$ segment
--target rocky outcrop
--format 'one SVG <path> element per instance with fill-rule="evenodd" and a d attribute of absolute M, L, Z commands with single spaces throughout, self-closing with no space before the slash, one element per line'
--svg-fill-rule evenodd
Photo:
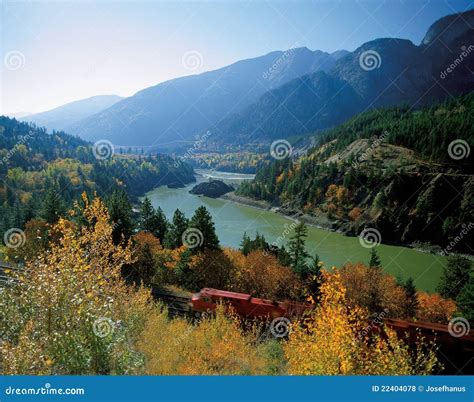
<path fill-rule="evenodd" d="M 212 198 L 217 198 L 221 196 L 234 190 L 232 186 L 228 185 L 222 181 L 218 180 L 212 180 L 212 181 L 201 183 L 195 186 L 189 191 L 191 194 L 202 195 Z"/>

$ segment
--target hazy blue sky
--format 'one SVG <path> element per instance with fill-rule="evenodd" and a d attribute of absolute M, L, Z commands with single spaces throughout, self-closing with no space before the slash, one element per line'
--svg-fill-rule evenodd
<path fill-rule="evenodd" d="M 0 113 L 35 112 L 46 110 L 74 100 L 100 94 L 114 94 L 129 96 L 139 90 L 171 78 L 214 69 L 238 60 L 261 55 L 274 50 L 302 46 L 331 52 L 340 49 L 353 50 L 365 42 L 380 37 L 394 37 L 407 38 L 418 44 L 429 26 L 439 17 L 472 8 L 474 1 L 454 0 L 419 1 L 415 0 L 365 1 L 204 1 L 86 1 L 59 1 L 23 2 L 3 0 L 1 21 L 2 85 L 2 103 Z M 199 52 L 198 68 L 190 71 L 183 63 L 183 55 L 190 51 Z"/>

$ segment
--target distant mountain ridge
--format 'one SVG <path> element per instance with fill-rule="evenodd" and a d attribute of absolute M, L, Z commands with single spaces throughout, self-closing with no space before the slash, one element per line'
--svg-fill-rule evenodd
<path fill-rule="evenodd" d="M 339 59 L 330 71 L 314 73 L 294 80 L 263 95 L 259 100 L 240 112 L 229 117 L 213 128 L 216 134 L 213 139 L 222 144 L 234 144 L 265 143 L 277 139 L 298 135 L 310 134 L 334 126 L 367 109 L 377 108 L 405 103 L 416 108 L 472 91 L 474 87 L 474 51 L 470 58 L 466 45 L 474 44 L 474 10 L 442 18 L 430 27 L 421 45 L 416 47 L 410 40 L 387 38 L 377 39 L 364 44 L 353 52 Z M 448 73 L 444 73 L 455 62 L 457 67 Z M 463 51 L 466 55 L 459 61 Z"/>
<path fill-rule="evenodd" d="M 297 77 L 316 71 L 329 71 L 338 59 L 346 54 L 342 50 L 333 55 L 320 51 L 311 51 L 305 47 L 273 52 L 263 56 L 240 61 L 217 70 L 175 79 L 147 88 L 128 98 L 122 100 L 111 107 L 79 122 L 71 128 L 71 132 L 89 140 L 107 139 L 118 145 L 184 144 L 193 142 L 195 136 L 218 122 L 226 115 L 236 112 L 249 105 L 270 89 L 276 88 Z"/>
<path fill-rule="evenodd" d="M 240 61 L 214 71 L 173 79 L 145 89 L 102 110 L 78 120 L 67 128 L 69 132 L 91 141 L 106 139 L 117 145 L 154 146 L 155 150 L 185 152 L 199 137 L 208 132 L 204 146 L 219 149 L 224 146 L 242 146 L 265 145 L 276 139 L 310 135 L 337 125 L 366 110 L 405 103 L 416 108 L 469 92 L 474 88 L 474 48 L 474 9 L 466 12 L 443 17 L 431 25 L 419 46 L 406 39 L 382 38 L 367 42 L 352 52 L 342 50 L 331 53 L 310 50 L 304 47 L 272 52 L 263 56 Z"/>
<path fill-rule="evenodd" d="M 71 102 L 48 111 L 34 114 L 18 115 L 17 118 L 22 121 L 34 123 L 37 127 L 45 127 L 50 130 L 63 131 L 70 131 L 71 126 L 79 121 L 103 110 L 108 108 L 123 98 L 116 95 L 99 95 Z"/>

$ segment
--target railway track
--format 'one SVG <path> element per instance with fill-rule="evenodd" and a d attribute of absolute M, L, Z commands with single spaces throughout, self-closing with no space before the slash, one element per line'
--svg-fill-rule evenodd
<path fill-rule="evenodd" d="M 164 303 L 167 307 L 169 313 L 171 317 L 178 316 L 193 316 L 194 312 L 192 308 L 189 304 L 191 300 L 190 297 L 180 296 L 167 292 L 162 289 L 152 285 L 151 289 L 151 293 L 154 298 Z"/>

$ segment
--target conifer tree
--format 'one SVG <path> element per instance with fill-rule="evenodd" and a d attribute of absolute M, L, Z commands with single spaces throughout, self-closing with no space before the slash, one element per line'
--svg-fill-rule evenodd
<path fill-rule="evenodd" d="M 291 238 L 288 244 L 290 259 L 292 268 L 301 276 L 303 277 L 307 275 L 307 260 L 309 256 L 305 249 L 305 239 L 307 236 L 307 228 L 305 224 L 301 222 L 297 225 Z"/>
<path fill-rule="evenodd" d="M 184 214 L 178 209 L 176 209 L 173 216 L 172 222 L 169 226 L 165 236 L 164 245 L 168 248 L 174 249 L 182 246 L 182 236 L 188 226 L 188 220 Z"/>
<path fill-rule="evenodd" d="M 417 311 L 419 306 L 417 290 L 414 282 L 413 278 L 409 277 L 403 286 L 406 294 L 407 300 L 407 308 L 406 313 L 408 318 L 412 318 L 415 317 Z"/>
<path fill-rule="evenodd" d="M 220 248 L 218 238 L 216 234 L 215 229 L 214 223 L 210 214 L 207 210 L 205 206 L 200 206 L 195 212 L 189 224 L 189 228 L 196 229 L 200 231 L 202 235 L 201 244 L 193 249 L 201 251 L 207 249 L 216 250 Z"/>

